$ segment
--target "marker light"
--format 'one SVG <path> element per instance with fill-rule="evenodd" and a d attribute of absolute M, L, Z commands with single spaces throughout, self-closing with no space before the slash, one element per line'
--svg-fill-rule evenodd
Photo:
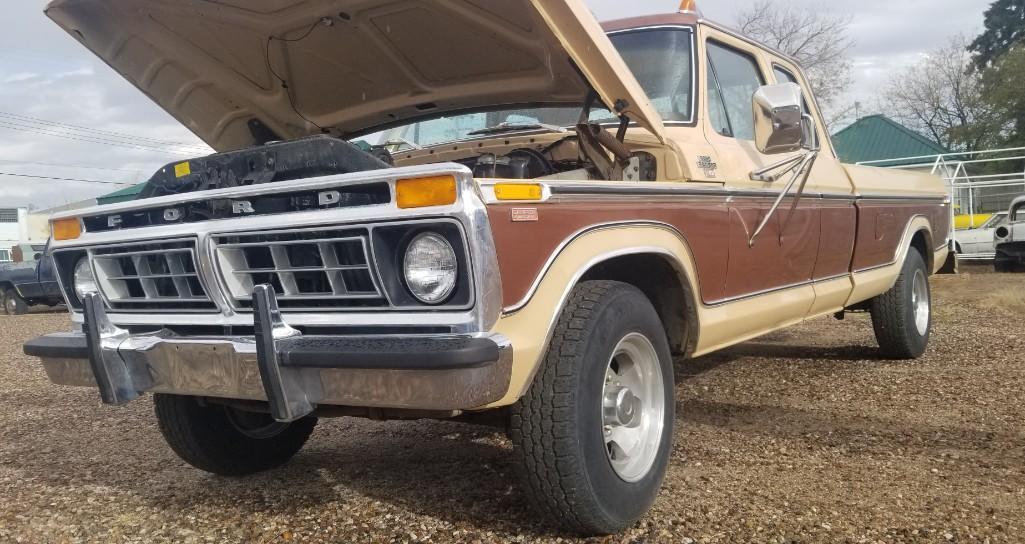
<path fill-rule="evenodd" d="M 698 9 L 696 4 L 696 0 L 682 0 L 679 9 L 680 12 L 700 13 Z"/>
<path fill-rule="evenodd" d="M 452 204 L 457 200 L 456 179 L 452 176 L 436 176 L 423 178 L 401 179 L 396 182 L 396 202 L 398 207 L 403 209 Z"/>
<path fill-rule="evenodd" d="M 543 190 L 541 184 L 527 184 L 499 183 L 494 186 L 495 197 L 499 200 L 542 200 L 543 196 Z"/>
<path fill-rule="evenodd" d="M 81 234 L 81 221 L 77 218 L 68 218 L 56 220 L 51 222 L 51 231 L 53 239 L 58 241 L 65 240 L 70 240 L 77 239 Z"/>

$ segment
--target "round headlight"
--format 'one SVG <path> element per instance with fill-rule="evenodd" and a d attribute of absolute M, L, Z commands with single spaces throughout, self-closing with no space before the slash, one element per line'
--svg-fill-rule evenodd
<path fill-rule="evenodd" d="M 417 235 L 407 247 L 403 261 L 403 272 L 408 289 L 419 300 L 428 304 L 439 304 L 450 296 L 456 285 L 458 266 L 454 250 L 445 238 L 435 233 L 428 232 Z"/>
<path fill-rule="evenodd" d="M 73 286 L 76 296 L 81 300 L 86 294 L 98 292 L 98 288 L 91 268 L 87 257 L 82 257 L 76 264 L 73 274 Z"/>

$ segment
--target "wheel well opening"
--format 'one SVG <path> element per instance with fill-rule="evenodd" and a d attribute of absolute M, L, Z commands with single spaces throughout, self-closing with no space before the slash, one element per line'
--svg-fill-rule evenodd
<path fill-rule="evenodd" d="M 691 292 L 682 275 L 664 256 L 653 254 L 636 254 L 616 257 L 597 264 L 585 273 L 580 281 L 599 280 L 618 281 L 632 285 L 640 289 L 651 302 L 660 318 L 672 351 L 674 355 L 688 354 L 692 352 L 697 338 L 697 321 L 695 301 Z"/>
<path fill-rule="evenodd" d="M 933 269 L 933 255 L 929 238 L 929 233 L 924 230 L 919 230 L 913 237 L 911 241 L 911 247 L 918 250 L 926 262 L 928 272 L 931 273 Z"/>

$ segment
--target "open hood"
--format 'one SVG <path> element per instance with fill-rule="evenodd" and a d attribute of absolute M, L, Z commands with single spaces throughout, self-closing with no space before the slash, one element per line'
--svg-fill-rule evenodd
<path fill-rule="evenodd" d="M 617 52 L 581 0 L 55 0 L 46 8 L 47 15 L 217 151 L 241 148 L 269 140 L 295 138 L 325 131 L 345 137 L 432 115 L 493 106 L 538 104 L 582 105 L 590 85 L 608 106 L 626 115 L 664 141 L 662 120 Z"/>

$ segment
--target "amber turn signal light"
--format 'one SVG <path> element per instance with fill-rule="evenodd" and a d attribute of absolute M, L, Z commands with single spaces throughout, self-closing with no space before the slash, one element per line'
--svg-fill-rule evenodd
<path fill-rule="evenodd" d="M 399 208 L 404 209 L 453 204 L 457 199 L 456 181 L 453 176 L 437 176 L 420 178 L 401 179 L 396 182 L 396 203 Z"/>
<path fill-rule="evenodd" d="M 499 200 L 542 200 L 543 196 L 543 190 L 541 184 L 527 184 L 501 183 L 494 186 L 495 197 Z"/>
<path fill-rule="evenodd" d="M 53 239 L 58 241 L 65 240 L 70 240 L 79 238 L 82 232 L 81 223 L 78 218 L 68 218 L 56 220 L 51 222 L 51 230 Z"/>

